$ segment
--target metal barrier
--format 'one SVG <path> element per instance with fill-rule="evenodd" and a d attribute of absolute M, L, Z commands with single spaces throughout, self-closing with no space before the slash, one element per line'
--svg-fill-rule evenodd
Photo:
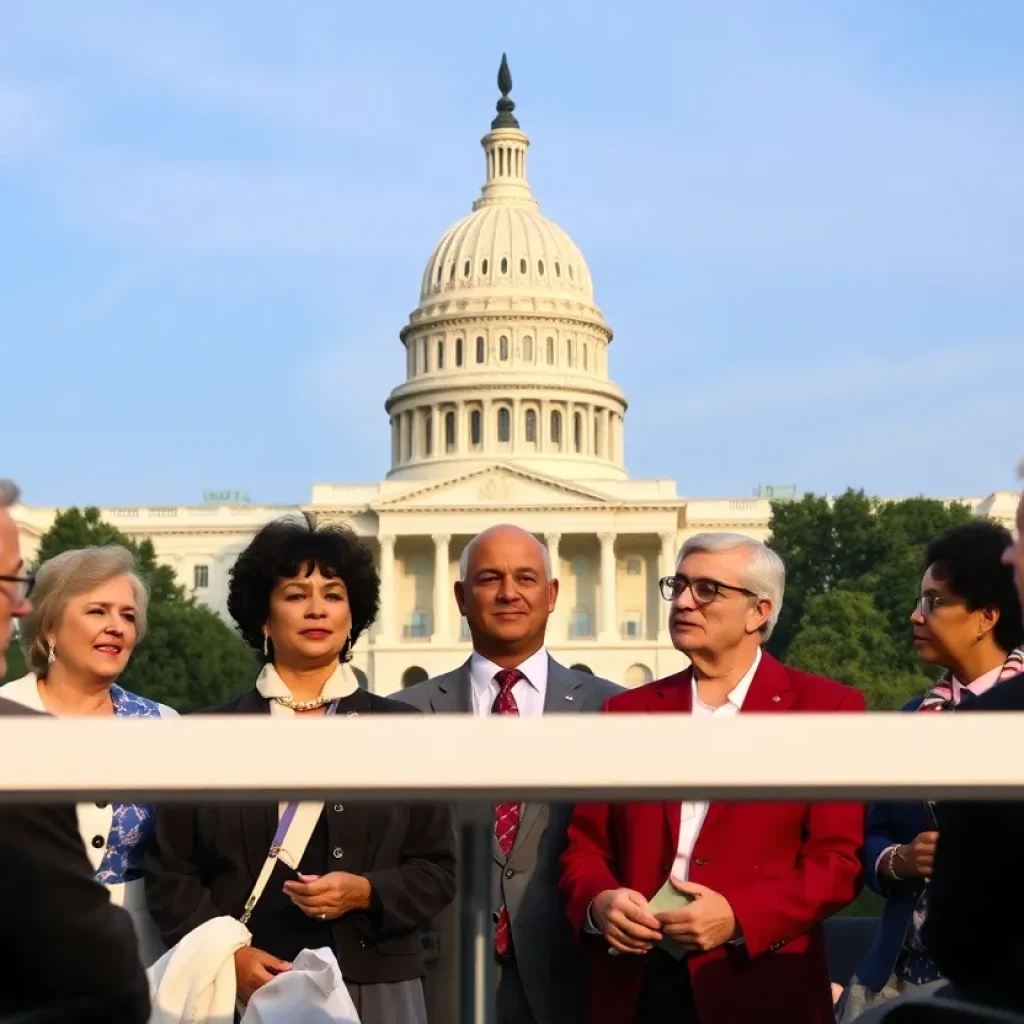
<path fill-rule="evenodd" d="M 0 718 L 0 800 L 11 802 L 94 800 L 155 802 L 321 799 L 344 794 L 347 799 L 460 802 L 477 808 L 461 818 L 463 1024 L 490 1024 L 493 1020 L 490 901 L 491 807 L 500 800 L 647 800 L 1024 799 L 1024 760 L 1020 755 L 1021 717 L 1013 714 L 956 716 L 760 714 L 712 723 L 675 715 L 558 715 L 521 719 L 456 716 L 379 716 L 294 722 L 251 716 L 192 716 L 174 720 L 50 719 Z M 495 750 L 516 750 L 516 757 L 495 757 Z M 956 752 L 954 757 L 934 758 L 935 749 Z"/>

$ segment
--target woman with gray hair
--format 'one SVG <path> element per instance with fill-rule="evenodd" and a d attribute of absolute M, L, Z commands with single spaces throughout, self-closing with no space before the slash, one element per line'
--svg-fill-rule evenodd
<path fill-rule="evenodd" d="M 148 593 L 135 571 L 133 555 L 122 546 L 106 546 L 67 551 L 43 563 L 35 578 L 32 612 L 22 620 L 21 635 L 31 672 L 0 688 L 0 697 L 55 715 L 87 715 L 127 717 L 163 717 L 176 715 L 173 710 L 116 685 L 135 647 L 145 634 Z M 154 829 L 155 811 L 151 805 L 98 803 L 78 804 L 77 814 L 80 831 L 97 880 L 107 886 L 113 903 L 123 906 L 133 917 L 142 962 L 148 966 L 164 951 L 158 933 L 146 909 L 142 867 L 144 854 Z"/>

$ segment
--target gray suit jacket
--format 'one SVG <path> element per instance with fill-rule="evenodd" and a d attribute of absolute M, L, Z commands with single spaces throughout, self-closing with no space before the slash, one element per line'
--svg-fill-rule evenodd
<path fill-rule="evenodd" d="M 506 859 L 495 837 L 492 847 L 495 915 L 503 903 L 508 906 L 516 968 L 533 1019 L 539 1024 L 582 1024 L 585 1002 L 586 963 L 564 911 L 557 888 L 572 806 L 529 803 L 523 805 L 514 846 Z M 428 947 L 436 943 L 437 961 L 428 970 L 425 986 L 430 1024 L 450 1024 L 458 1019 L 458 902 L 436 920 L 437 934 L 424 936 Z M 609 681 L 566 668 L 550 657 L 544 713 L 597 712 L 607 699 L 623 689 Z M 457 669 L 394 694 L 392 698 L 410 704 L 427 713 L 473 713 L 469 660 Z M 498 990 L 499 1020 L 530 1020 L 514 1008 L 523 1000 L 503 991 L 503 983 Z M 505 1018 L 499 1010 L 506 994 Z"/>

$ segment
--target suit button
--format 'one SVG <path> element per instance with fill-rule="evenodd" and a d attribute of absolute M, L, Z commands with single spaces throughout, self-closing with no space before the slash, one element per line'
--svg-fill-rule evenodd
<path fill-rule="evenodd" d="M 102 849 L 106 845 L 104 837 L 97 835 L 92 838 L 91 843 L 92 847 L 96 849 Z"/>
<path fill-rule="evenodd" d="M 672 863 L 666 863 L 662 865 L 662 871 L 667 873 L 671 871 L 672 867 Z"/>
<path fill-rule="evenodd" d="M 365 938 L 360 938 L 359 943 L 362 948 L 366 948 L 366 942 Z"/>
<path fill-rule="evenodd" d="M 510 879 L 514 877 L 515 871 L 511 869 L 507 869 L 505 873 L 505 878 Z"/>
<path fill-rule="evenodd" d="M 109 806 L 108 802 L 104 801 L 96 801 L 96 807 L 100 809 L 105 809 Z"/>
<path fill-rule="evenodd" d="M 339 803 L 334 805 L 334 811 L 339 813 L 344 811 L 344 805 Z"/>
<path fill-rule="evenodd" d="M 704 866 L 707 864 L 707 860 L 702 857 L 695 857 L 694 862 L 695 866 Z"/>
<path fill-rule="evenodd" d="M 333 857 L 336 859 L 342 859 L 344 855 L 343 848 L 337 847 L 333 851 Z"/>

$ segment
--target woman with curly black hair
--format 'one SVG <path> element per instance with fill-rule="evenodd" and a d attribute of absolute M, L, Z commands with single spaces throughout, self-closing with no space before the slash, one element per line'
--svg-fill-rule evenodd
<path fill-rule="evenodd" d="M 226 915 L 239 919 L 250 930 L 251 942 L 234 953 L 238 997 L 244 1002 L 277 974 L 287 971 L 301 950 L 332 948 L 363 1024 L 425 1024 L 423 947 L 418 928 L 452 901 L 455 889 L 455 833 L 448 808 L 428 805 L 353 805 L 330 802 L 269 807 L 257 804 L 161 808 L 147 863 L 147 889 L 152 914 L 170 946 L 207 921 Z M 264 526 L 238 559 L 231 576 L 227 609 L 264 666 L 253 688 L 212 711 L 220 713 L 261 713 L 283 718 L 409 712 L 412 708 L 360 689 L 348 663 L 354 645 L 378 613 L 380 583 L 370 553 L 349 530 L 287 519 Z"/>
<path fill-rule="evenodd" d="M 919 598 L 909 619 L 920 660 L 945 670 L 940 680 L 925 696 L 913 699 L 902 710 L 925 712 L 952 710 L 1024 670 L 1024 627 L 1012 567 L 1003 560 L 1013 536 L 1003 527 L 991 521 L 979 520 L 951 528 L 928 546 Z M 843 998 L 838 1020 L 851 1022 L 865 1009 L 941 977 L 921 938 L 927 907 L 927 895 L 938 837 L 933 803 L 875 803 L 868 812 L 863 860 L 865 882 L 887 901 L 873 946 Z"/>

